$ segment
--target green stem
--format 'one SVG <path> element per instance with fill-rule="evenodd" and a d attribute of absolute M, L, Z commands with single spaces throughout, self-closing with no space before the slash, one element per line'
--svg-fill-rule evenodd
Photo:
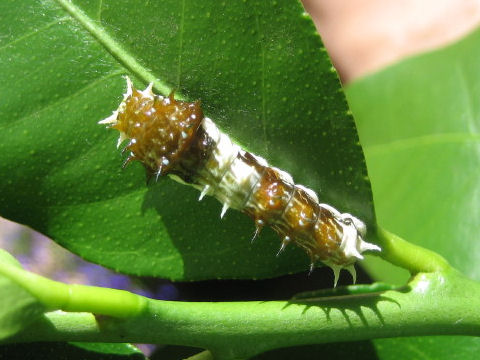
<path fill-rule="evenodd" d="M 15 282 L 29 292 L 41 302 L 47 309 L 54 310 L 61 310 L 73 312 L 79 311 L 88 312 L 118 317 L 130 317 L 139 315 L 146 310 L 148 299 L 126 291 L 107 288 L 89 286 L 76 284 L 70 285 L 48 279 L 4 262 L 0 262 L 0 276 L 4 276 Z"/>
<path fill-rule="evenodd" d="M 451 268 L 447 261 L 443 257 L 436 253 L 425 248 L 415 245 L 380 227 L 378 227 L 376 232 L 377 238 L 377 243 L 381 248 L 382 250 L 379 254 L 382 258 L 391 263 L 409 270 L 411 274 L 416 274 L 422 272 L 426 272 L 445 271 Z"/>
<path fill-rule="evenodd" d="M 274 348 L 328 342 L 360 340 L 385 337 L 452 334 L 471 335 L 480 335 L 480 284 L 470 281 L 454 270 L 444 272 L 418 274 L 405 289 L 353 295 L 287 301 L 198 303 L 146 300 L 147 306 L 139 315 L 128 318 L 99 317 L 86 313 L 72 313 L 54 312 L 48 313 L 38 321 L 9 340 L 11 342 L 50 341 L 167 343 L 210 349 L 217 359 L 229 359 L 246 358 Z M 95 296 L 96 288 L 92 287 L 90 294 L 92 298 L 84 303 L 100 303 L 111 301 L 101 289 L 103 296 Z M 114 289 L 109 297 L 119 295 Z"/>

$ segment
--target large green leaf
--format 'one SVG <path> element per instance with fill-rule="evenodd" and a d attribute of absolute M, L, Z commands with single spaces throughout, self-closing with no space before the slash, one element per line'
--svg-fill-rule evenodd
<path fill-rule="evenodd" d="M 277 258 L 275 254 L 280 243 L 272 231 L 266 229 L 254 245 L 249 244 L 254 228 L 247 216 L 235 212 L 227 213 L 225 221 L 219 219 L 220 205 L 212 198 L 199 203 L 196 191 L 165 178 L 147 188 L 143 168 L 137 163 L 121 171 L 122 156 L 115 148 L 117 134 L 95 124 L 118 106 L 125 87 L 121 74 L 130 74 L 138 87 L 154 79 L 156 90 L 165 93 L 174 88 L 187 99 L 201 99 L 206 113 L 241 144 L 291 173 L 297 181 L 315 189 L 322 201 L 357 215 L 369 224 L 374 222 L 370 188 L 353 120 L 349 113 L 338 79 L 312 23 L 299 2 L 227 1 L 72 1 L 9 1 L 0 2 L 0 61 L 2 65 L 0 98 L 0 214 L 41 231 L 85 258 L 124 272 L 181 279 L 224 277 L 266 277 L 304 269 L 309 265 L 307 257 L 301 250 L 292 248 Z"/>
<path fill-rule="evenodd" d="M 348 88 L 348 98 L 357 121 L 369 168 L 379 224 L 408 240 L 429 248 L 443 255 L 454 266 L 472 278 L 480 279 L 480 268 L 476 265 L 480 249 L 478 240 L 480 229 L 480 183 L 479 179 L 480 157 L 480 69 L 478 62 L 480 55 L 480 29 L 462 41 L 445 49 L 410 59 L 359 81 Z M 383 268 L 376 273 L 380 280 L 385 273 Z"/>
<path fill-rule="evenodd" d="M 450 263 L 472 278 L 480 279 L 480 269 L 477 264 L 480 252 L 479 242 L 480 224 L 480 69 L 478 60 L 480 56 L 480 29 L 458 43 L 444 49 L 407 60 L 357 82 L 349 87 L 347 95 L 358 124 L 371 178 L 379 224 L 409 240 L 438 252 L 448 259 Z M 403 349 L 419 354 L 421 359 L 472 359 L 477 357 L 480 342 L 478 338 L 446 338 L 374 340 L 375 346 L 383 359 L 408 357 Z M 400 279 L 402 275 L 396 273 L 391 265 L 374 263 L 369 267 L 373 275 L 382 280 Z"/>
<path fill-rule="evenodd" d="M 140 350 L 135 346 L 131 344 L 127 343 L 89 343 L 73 342 L 69 345 L 73 345 L 78 348 L 95 353 L 103 354 L 109 356 L 113 358 L 122 356 L 137 359 L 144 359 L 146 358 Z"/>

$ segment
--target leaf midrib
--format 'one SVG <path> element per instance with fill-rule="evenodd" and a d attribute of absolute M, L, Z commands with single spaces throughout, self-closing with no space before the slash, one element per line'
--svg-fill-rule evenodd
<path fill-rule="evenodd" d="M 456 143 L 463 144 L 471 142 L 476 142 L 480 143 L 480 134 L 472 133 L 442 133 L 438 134 L 430 134 L 422 136 L 418 136 L 396 140 L 386 143 L 364 146 L 364 151 L 370 155 L 377 155 L 394 151 L 400 151 L 412 148 L 442 144 L 452 144 Z"/>
<path fill-rule="evenodd" d="M 87 15 L 83 11 L 68 0 L 55 0 L 64 10 L 86 30 L 92 35 L 94 39 L 110 53 L 122 65 L 137 77 L 147 83 L 153 82 L 155 90 L 164 95 L 168 95 L 172 90 L 172 88 L 157 78 L 150 70 L 145 67 L 116 40 L 101 26 Z M 176 93 L 177 97 L 181 97 L 180 94 Z"/>

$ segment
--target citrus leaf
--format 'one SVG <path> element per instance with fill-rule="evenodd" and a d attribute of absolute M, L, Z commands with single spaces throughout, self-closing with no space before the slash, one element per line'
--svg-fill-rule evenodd
<path fill-rule="evenodd" d="M 96 353 L 112 355 L 131 356 L 138 359 L 145 359 L 142 352 L 135 346 L 131 344 L 127 343 L 93 343 L 71 342 L 69 344 L 81 349 Z"/>
<path fill-rule="evenodd" d="M 370 224 L 374 223 L 370 187 L 357 134 L 336 74 L 311 21 L 297 1 L 282 4 L 257 1 L 148 2 L 126 1 L 30 1 L 18 6 L 16 1 L 3 1 L 0 6 L 0 21 L 2 29 L 0 60 L 3 65 L 0 114 L 0 215 L 35 228 L 84 258 L 124 272 L 181 279 L 267 277 L 308 268 L 308 257 L 300 250 L 293 247 L 277 258 L 279 239 L 271 230 L 266 230 L 254 244 L 249 243 L 255 227 L 248 217 L 233 211 L 220 221 L 220 206 L 213 198 L 198 202 L 198 191 L 166 179 L 147 187 L 144 171 L 138 162 L 121 171 L 122 155 L 115 149 L 116 135 L 96 124 L 118 106 L 125 88 L 121 74 L 129 74 L 139 87 L 154 79 L 156 91 L 164 93 L 173 88 L 186 99 L 201 99 L 206 114 L 243 146 L 269 160 L 271 164 L 289 171 L 296 181 L 317 190 L 322 201 L 356 215 Z"/>
<path fill-rule="evenodd" d="M 480 279 L 480 273 L 478 265 L 478 234 L 480 230 L 480 183 L 477 178 L 480 164 L 480 69 L 477 64 L 480 53 L 480 29 L 462 40 L 446 48 L 427 54 L 411 58 L 352 84 L 348 89 L 347 95 L 358 124 L 371 178 L 379 224 L 404 238 L 440 253 L 454 266 L 471 278 Z M 480 345 L 478 338 L 459 337 L 431 337 L 424 339 L 407 339 L 375 340 L 375 344 L 382 359 L 405 357 L 412 358 L 414 353 L 421 359 L 475 359 Z M 405 276 L 386 263 L 366 263 L 375 278 L 385 281 L 401 281 Z M 469 306 L 469 289 L 461 289 L 458 294 L 458 307 Z M 404 353 L 407 347 L 412 354 Z"/>
<path fill-rule="evenodd" d="M 477 60 L 480 55 L 480 29 L 465 39 L 447 48 L 407 60 L 351 85 L 348 90 L 348 98 L 358 123 L 371 177 L 379 224 L 404 238 L 440 253 L 455 267 L 471 278 L 480 279 L 480 268 L 476 265 L 478 257 L 477 235 L 480 230 L 480 183 L 477 176 L 480 165 L 480 101 L 480 70 L 477 65 Z M 385 267 L 376 272 L 378 278 L 385 273 Z"/>
<path fill-rule="evenodd" d="M 406 358 L 414 360 L 463 360 L 476 359 L 478 356 L 478 351 L 480 347 L 480 340 L 478 337 L 456 336 L 426 336 L 424 337 L 404 338 L 378 339 L 374 340 L 373 343 L 379 359 L 384 360 L 392 360 L 402 358 Z"/>

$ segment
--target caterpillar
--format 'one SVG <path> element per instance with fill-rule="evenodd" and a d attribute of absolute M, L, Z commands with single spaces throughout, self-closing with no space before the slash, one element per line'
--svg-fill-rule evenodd
<path fill-rule="evenodd" d="M 204 116 L 199 102 L 188 102 L 175 99 L 173 93 L 166 97 L 154 94 L 151 82 L 143 92 L 135 88 L 127 76 L 127 90 L 117 110 L 99 123 L 120 131 L 117 148 L 128 139 L 125 149 L 130 152 L 123 166 L 135 160 L 140 161 L 151 175 L 157 178 L 166 175 L 183 184 L 187 184 L 200 190 L 200 200 L 207 195 L 213 196 L 223 204 L 220 217 L 231 207 L 250 216 L 256 225 L 252 241 L 257 237 L 263 227 L 270 226 L 282 239 L 279 254 L 292 242 L 304 250 L 310 258 L 310 272 L 319 260 L 333 270 L 335 287 L 342 268 L 351 272 L 354 283 L 356 279 L 354 264 L 357 259 L 363 259 L 363 252 L 368 250 L 381 251 L 378 246 L 365 241 L 366 226 L 362 221 L 347 213 L 342 213 L 328 204 L 320 203 L 317 195 L 313 190 L 295 183 L 289 173 L 269 165 L 265 159 L 242 149 L 220 130 L 210 118 Z"/>

